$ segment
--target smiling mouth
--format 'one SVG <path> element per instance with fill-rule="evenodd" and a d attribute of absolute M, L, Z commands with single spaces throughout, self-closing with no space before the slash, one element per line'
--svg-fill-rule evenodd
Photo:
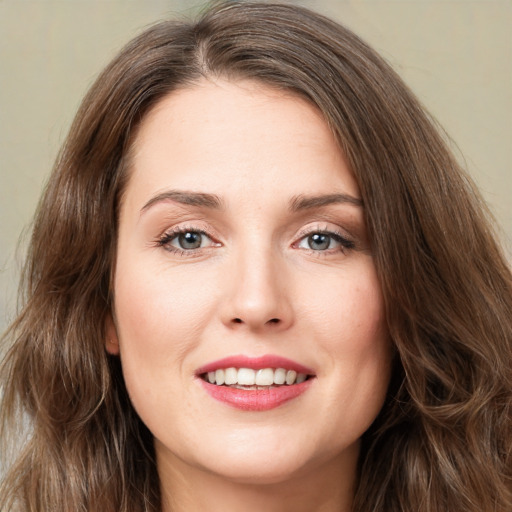
<path fill-rule="evenodd" d="M 301 383 L 313 377 L 314 376 L 283 368 L 264 368 L 256 370 L 249 368 L 242 368 L 231 367 L 207 372 L 200 375 L 202 379 L 210 384 L 244 390 L 264 390 L 284 386 L 290 386 Z"/>

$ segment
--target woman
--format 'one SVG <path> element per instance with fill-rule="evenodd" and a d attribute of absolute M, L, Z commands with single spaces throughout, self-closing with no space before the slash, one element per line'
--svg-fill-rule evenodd
<path fill-rule="evenodd" d="M 212 7 L 196 24 L 165 22 L 154 26 L 130 43 L 103 72 L 82 103 L 40 205 L 25 273 L 25 306 L 9 333 L 14 343 L 4 363 L 3 439 L 10 440 L 26 416 L 31 426 L 5 479 L 0 497 L 1 510 L 190 511 L 194 510 L 451 511 L 506 512 L 511 506 L 512 285 L 510 272 L 489 225 L 483 204 L 416 100 L 388 65 L 351 32 L 316 14 L 295 6 L 229 2 Z"/>

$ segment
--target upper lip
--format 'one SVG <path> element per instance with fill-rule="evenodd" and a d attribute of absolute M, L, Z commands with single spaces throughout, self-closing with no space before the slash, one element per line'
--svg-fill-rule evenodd
<path fill-rule="evenodd" d="M 283 368 L 287 370 L 293 370 L 299 373 L 303 373 L 309 375 L 315 375 L 313 370 L 293 360 L 276 355 L 269 354 L 257 357 L 251 357 L 243 355 L 235 355 L 226 357 L 209 363 L 201 367 L 197 370 L 196 374 L 200 375 L 220 369 L 235 367 L 236 368 L 248 368 L 256 370 L 267 368 Z"/>

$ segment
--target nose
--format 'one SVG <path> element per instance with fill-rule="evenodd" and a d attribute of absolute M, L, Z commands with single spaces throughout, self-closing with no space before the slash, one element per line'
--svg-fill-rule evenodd
<path fill-rule="evenodd" d="M 275 332 L 284 330 L 290 327 L 294 321 L 294 313 L 292 305 L 292 285 L 287 276 L 285 265 L 278 256 L 269 251 L 247 251 L 242 255 L 237 256 L 227 276 L 229 294 L 223 306 L 222 317 L 223 323 L 230 328 L 247 329 L 253 331 L 270 331 Z"/>

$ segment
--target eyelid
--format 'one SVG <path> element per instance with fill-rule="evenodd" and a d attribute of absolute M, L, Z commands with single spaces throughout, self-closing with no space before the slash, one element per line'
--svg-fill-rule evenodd
<path fill-rule="evenodd" d="M 185 256 L 197 256 L 200 251 L 207 250 L 212 247 L 218 247 L 222 245 L 217 238 L 208 227 L 195 225 L 190 223 L 184 223 L 172 227 L 165 230 L 155 238 L 155 245 L 175 254 Z M 179 235 L 188 232 L 193 232 L 198 233 L 209 238 L 212 243 L 206 247 L 201 247 L 193 249 L 183 249 L 170 245 L 170 242 Z"/>
<path fill-rule="evenodd" d="M 335 227 L 331 227 L 325 224 L 322 225 L 317 223 L 316 225 L 310 225 L 303 228 L 298 232 L 292 245 L 293 247 L 297 247 L 300 242 L 305 238 L 313 234 L 318 233 L 324 234 L 333 237 L 337 242 L 341 244 L 341 248 L 339 252 L 356 248 L 356 243 L 353 237 L 349 235 L 343 230 L 337 226 Z M 311 252 L 327 254 L 337 250 L 329 249 L 322 251 L 316 251 L 310 248 Z"/>
<path fill-rule="evenodd" d="M 167 234 L 171 235 L 172 234 L 176 235 L 177 234 L 189 232 L 195 232 L 202 233 L 212 239 L 218 238 L 210 227 L 201 222 L 195 223 L 187 221 L 170 227 L 163 230 L 159 238 Z"/>

